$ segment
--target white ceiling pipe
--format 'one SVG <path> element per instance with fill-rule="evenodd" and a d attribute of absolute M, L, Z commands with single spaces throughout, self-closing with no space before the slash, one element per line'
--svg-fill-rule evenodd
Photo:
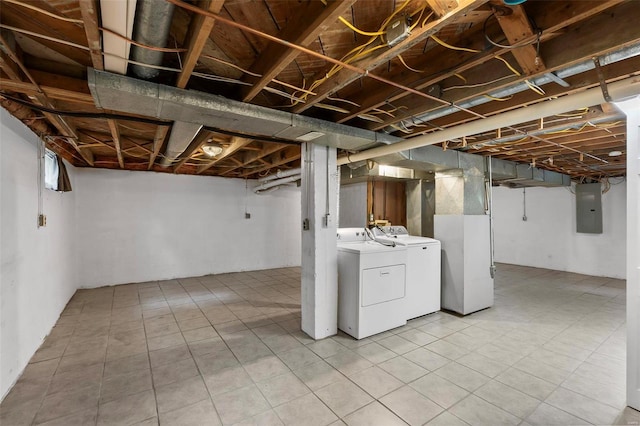
<path fill-rule="evenodd" d="M 286 177 L 281 179 L 273 180 L 267 182 L 254 188 L 254 192 L 258 193 L 270 188 L 277 186 L 294 182 L 301 179 L 301 175 L 299 174 L 294 176 Z"/>
<path fill-rule="evenodd" d="M 100 1 L 100 7 L 102 26 L 108 29 L 131 39 L 132 35 L 137 0 L 120 0 L 118 1 Z M 106 31 L 102 33 L 104 57 L 104 67 L 106 71 L 122 74 L 126 74 L 131 44 L 124 39 Z"/>
<path fill-rule="evenodd" d="M 292 186 L 296 186 L 295 183 L 286 183 L 288 184 L 284 184 L 272 187 L 268 189 L 254 192 L 258 195 L 262 195 L 277 191 L 283 187 Z"/>
<path fill-rule="evenodd" d="M 265 182 L 280 178 L 296 175 L 301 173 L 301 168 L 295 168 L 297 169 L 284 170 L 286 171 L 279 170 L 274 174 L 263 177 L 258 179 L 258 182 Z"/>
<path fill-rule="evenodd" d="M 199 133 L 203 126 L 199 124 L 188 123 L 180 121 L 175 121 L 172 126 L 171 131 L 163 157 L 160 162 L 160 166 L 164 168 L 169 167 L 189 146 L 193 140 Z"/>
<path fill-rule="evenodd" d="M 483 119 L 479 119 L 471 122 L 391 144 L 378 147 L 352 154 L 348 157 L 342 157 L 337 160 L 338 165 L 375 158 L 446 141 L 485 132 L 571 111 L 581 108 L 597 105 L 607 102 L 604 97 L 600 86 L 574 94 L 565 96 Z M 640 94 L 640 76 L 635 76 L 606 85 L 613 101 L 618 101 Z"/>

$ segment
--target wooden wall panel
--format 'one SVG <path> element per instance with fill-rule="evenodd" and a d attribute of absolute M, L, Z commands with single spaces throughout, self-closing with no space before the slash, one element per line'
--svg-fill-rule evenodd
<path fill-rule="evenodd" d="M 392 225 L 401 225 L 406 226 L 406 205 L 405 182 L 381 181 L 368 182 L 367 200 L 367 204 L 369 211 L 369 216 L 372 212 L 374 220 L 386 220 L 390 221 Z"/>

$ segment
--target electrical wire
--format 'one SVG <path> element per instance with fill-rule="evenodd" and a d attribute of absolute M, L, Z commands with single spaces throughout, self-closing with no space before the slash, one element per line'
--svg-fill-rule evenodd
<path fill-rule="evenodd" d="M 125 36 L 115 31 L 103 27 L 99 27 L 99 30 L 110 34 L 122 39 L 135 46 L 149 50 L 168 53 L 180 53 L 188 51 L 188 49 L 182 48 L 166 48 L 144 44 L 132 39 Z"/>
<path fill-rule="evenodd" d="M 397 57 L 404 66 L 409 70 L 413 72 L 419 73 L 423 73 L 425 71 L 418 70 L 409 66 L 404 60 L 400 54 L 398 54 Z"/>
<path fill-rule="evenodd" d="M 482 51 L 479 50 L 462 47 L 454 46 L 445 42 L 436 36 L 434 35 L 429 36 L 437 43 L 444 47 L 452 50 L 463 51 L 474 53 L 478 53 Z"/>
<path fill-rule="evenodd" d="M 89 47 L 57 38 L 48 36 L 42 34 L 27 30 L 22 29 L 4 24 L 0 24 L 0 28 L 7 29 L 16 32 L 21 33 L 35 37 L 58 43 L 67 45 L 76 48 L 83 50 L 90 51 Z"/>
<path fill-rule="evenodd" d="M 37 12 L 59 20 L 76 24 L 84 24 L 84 21 L 80 19 L 69 18 L 64 16 L 58 15 L 37 7 L 30 4 L 26 2 L 21 2 L 14 0 L 3 0 L 3 2 L 17 5 L 26 8 L 30 9 Z"/>
<path fill-rule="evenodd" d="M 386 34 L 386 31 L 382 31 L 370 32 L 361 30 L 356 27 L 347 20 L 341 16 L 338 17 L 338 18 L 340 22 L 341 22 L 356 33 L 366 36 L 378 36 Z"/>
<path fill-rule="evenodd" d="M 492 12 L 485 20 L 483 24 L 483 32 L 485 39 L 492 45 L 504 49 L 513 49 L 535 44 L 540 43 L 540 39 L 542 34 L 542 30 L 533 25 L 536 32 L 536 38 L 532 41 L 519 43 L 512 45 L 506 45 L 498 43 L 489 37 L 487 29 L 487 24 L 491 18 L 497 18 L 496 14 Z"/>

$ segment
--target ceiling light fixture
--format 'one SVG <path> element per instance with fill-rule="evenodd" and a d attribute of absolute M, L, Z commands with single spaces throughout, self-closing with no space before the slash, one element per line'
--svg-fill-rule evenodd
<path fill-rule="evenodd" d="M 609 157 L 617 157 L 622 155 L 623 154 L 622 151 L 616 150 L 612 151 L 611 150 L 608 154 Z"/>
<path fill-rule="evenodd" d="M 208 141 L 207 143 L 202 146 L 202 150 L 204 154 L 210 157 L 214 157 L 222 153 L 223 149 L 223 147 L 219 144 Z"/>

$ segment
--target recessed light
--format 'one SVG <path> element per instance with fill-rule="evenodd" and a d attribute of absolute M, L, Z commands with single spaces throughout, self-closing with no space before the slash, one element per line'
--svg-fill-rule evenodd
<path fill-rule="evenodd" d="M 310 141 L 318 138 L 325 135 L 324 133 L 318 132 L 316 131 L 312 131 L 307 133 L 296 138 L 297 140 L 304 141 Z"/>
<path fill-rule="evenodd" d="M 210 142 L 202 146 L 202 150 L 205 154 L 206 155 L 210 157 L 214 157 L 222 153 L 223 149 L 221 145 L 214 143 Z"/>
<path fill-rule="evenodd" d="M 614 157 L 621 156 L 623 154 L 622 151 L 616 150 L 612 151 L 611 150 L 608 154 L 609 157 Z"/>

